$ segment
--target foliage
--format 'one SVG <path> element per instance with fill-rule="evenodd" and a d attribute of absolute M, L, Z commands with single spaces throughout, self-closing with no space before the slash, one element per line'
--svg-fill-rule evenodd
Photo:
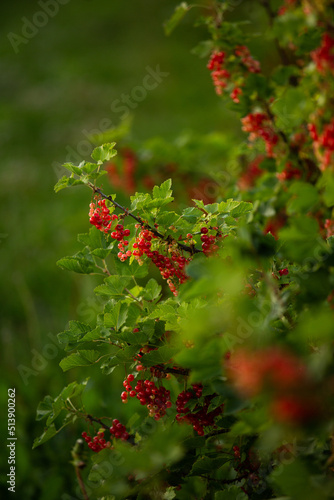
<path fill-rule="evenodd" d="M 269 19 L 266 40 L 277 52 L 276 61 L 268 71 L 252 54 L 248 47 L 254 35 L 242 18 L 229 20 L 229 2 L 214 3 L 198 23 L 207 27 L 210 37 L 195 50 L 206 57 L 217 97 L 240 116 L 245 142 L 230 152 L 220 135 L 201 138 L 199 146 L 190 140 L 179 147 L 178 154 L 162 140 L 149 145 L 151 160 L 178 156 L 181 166 L 173 169 L 191 175 L 191 152 L 208 161 L 208 171 L 214 173 L 215 193 L 209 204 L 204 191 L 186 207 L 173 196 L 171 178 L 165 179 L 150 192 L 134 192 L 125 206 L 118 202 L 116 194 L 106 194 L 107 174 L 112 181 L 123 167 L 125 192 L 136 185 L 135 167 L 145 168 L 145 156 L 124 146 L 121 164 L 114 163 L 114 141 L 94 148 L 91 162 L 63 164 L 70 174 L 57 181 L 56 191 L 82 184 L 92 191 L 89 215 L 92 229 L 78 237 L 82 250 L 57 262 L 61 268 L 102 278 L 94 293 L 101 301 L 101 310 L 90 324 L 74 321 L 58 337 L 67 354 L 60 364 L 63 371 L 85 366 L 85 378 L 64 388 L 56 398 L 47 395 L 37 409 L 37 419 L 47 418 L 43 435 L 35 440 L 35 448 L 78 419 L 88 422 L 83 436 L 90 449 L 89 473 L 80 483 L 83 494 L 99 498 L 178 498 L 259 498 L 330 499 L 334 490 L 332 437 L 333 431 L 333 346 L 332 337 L 334 285 L 333 266 L 334 207 L 333 176 L 334 160 L 332 102 L 334 59 L 330 1 L 314 4 L 298 0 L 279 5 L 264 0 L 258 8 L 265 8 Z M 122 412 L 113 400 L 107 417 L 89 415 L 84 404 L 84 389 L 89 368 L 100 367 L 109 384 L 119 372 L 125 378 L 118 402 L 129 406 L 127 423 L 114 418 Z M 169 34 L 192 6 L 182 2 L 165 28 Z M 78 448 L 72 452 L 77 475 L 88 462 L 86 451 Z M 216 159 L 222 149 L 228 157 L 229 167 L 220 175 Z M 216 147 L 207 152 L 211 140 Z"/>

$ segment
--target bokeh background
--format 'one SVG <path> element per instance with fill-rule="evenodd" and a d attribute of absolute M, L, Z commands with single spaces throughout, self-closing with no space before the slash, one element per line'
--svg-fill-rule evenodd
<path fill-rule="evenodd" d="M 163 23 L 172 13 L 176 4 L 175 0 L 136 0 L 129 2 L 98 0 L 70 0 L 63 5 L 54 0 L 59 10 L 24 43 L 19 43 L 14 51 L 12 34 L 23 36 L 22 31 L 43 9 L 38 1 L 13 0 L 1 4 L 0 70 L 0 131 L 1 153 L 0 175 L 2 214 L 0 222 L 1 302 L 1 384 L 0 389 L 1 415 L 1 489 L 5 499 L 9 494 L 7 490 L 6 413 L 8 388 L 16 388 L 17 411 L 16 485 L 20 498 L 56 500 L 76 497 L 76 481 L 69 451 L 78 436 L 78 429 L 69 428 L 45 445 L 31 451 L 33 440 L 43 432 L 43 423 L 35 421 L 37 403 L 47 394 L 57 395 L 65 384 L 88 375 L 92 377 L 86 401 L 89 411 L 100 416 L 107 414 L 114 398 L 119 398 L 119 388 L 93 369 L 63 374 L 58 364 L 63 355 L 55 335 L 65 329 L 70 318 L 90 322 L 100 305 L 92 300 L 94 279 L 61 270 L 56 264 L 57 260 L 81 249 L 75 235 L 89 230 L 87 213 L 91 195 L 83 188 L 54 194 L 53 186 L 63 173 L 61 163 L 67 160 L 87 159 L 94 146 L 87 137 L 110 121 L 114 127 L 122 124 L 122 113 L 115 109 L 115 101 L 142 83 L 149 67 L 155 69 L 157 65 L 168 74 L 133 110 L 132 139 L 138 143 L 159 135 L 172 143 L 178 135 L 190 131 L 200 135 L 213 131 L 239 133 L 240 126 L 233 114 L 223 107 L 214 92 L 205 61 L 190 52 L 206 35 L 205 27 L 193 27 L 195 16 L 191 13 L 169 38 L 163 32 Z M 251 2 L 233 2 L 236 9 L 243 9 L 253 23 Z M 255 43 L 261 45 L 260 38 Z"/>

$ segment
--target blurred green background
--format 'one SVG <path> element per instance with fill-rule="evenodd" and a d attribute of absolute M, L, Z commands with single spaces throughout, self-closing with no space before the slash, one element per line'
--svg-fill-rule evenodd
<path fill-rule="evenodd" d="M 100 130 L 107 123 L 118 126 L 125 112 L 120 112 L 115 101 L 142 84 L 148 67 L 169 73 L 133 110 L 134 119 L 132 131 L 133 138 L 138 141 L 159 135 L 171 141 L 184 129 L 206 134 L 214 130 L 239 130 L 239 122 L 224 107 L 215 94 L 205 61 L 192 54 L 191 49 L 207 36 L 205 28 L 193 28 L 195 16 L 192 12 L 168 39 L 163 32 L 163 22 L 171 15 L 176 4 L 175 0 L 135 0 L 130 3 L 101 0 L 69 0 L 65 5 L 56 4 L 59 8 L 28 40 L 13 47 L 15 35 L 21 36 L 28 20 L 43 24 L 43 16 L 37 15 L 43 2 L 17 0 L 1 4 L 0 76 L 0 116 L 2 216 L 0 223 L 1 283 L 1 360 L 2 372 L 0 398 L 2 410 L 1 429 L 1 488 L 7 498 L 7 455 L 5 451 L 7 390 L 14 387 L 17 395 L 17 436 L 16 487 L 21 499 L 59 499 L 66 493 L 77 497 L 74 469 L 69 465 L 71 448 L 78 436 L 78 429 L 68 429 L 42 447 L 31 450 L 33 439 L 43 431 L 43 423 L 34 422 L 37 404 L 46 394 L 57 395 L 66 383 L 94 374 L 86 402 L 89 409 L 98 416 L 108 414 L 113 398 L 119 397 L 119 386 L 108 385 L 108 379 L 93 370 L 63 374 L 58 364 L 63 355 L 55 334 L 65 329 L 69 319 L 92 322 L 100 304 L 91 298 L 94 279 L 65 272 L 56 266 L 56 260 L 80 250 L 76 234 L 89 231 L 88 210 L 91 195 L 83 188 L 54 195 L 53 186 L 64 172 L 60 166 L 66 160 L 88 159 L 93 146 L 86 137 L 90 132 Z M 249 17 L 252 13 L 251 2 L 243 7 Z"/>

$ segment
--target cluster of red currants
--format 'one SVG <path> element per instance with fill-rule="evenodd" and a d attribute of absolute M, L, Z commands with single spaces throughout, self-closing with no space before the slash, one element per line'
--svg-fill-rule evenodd
<path fill-rule="evenodd" d="M 293 354 L 279 347 L 270 347 L 252 353 L 246 349 L 238 349 L 226 363 L 227 374 L 236 388 L 243 396 L 250 397 L 256 396 L 262 391 L 266 390 L 271 399 L 271 413 L 276 420 L 286 423 L 300 425 L 314 423 L 321 420 L 324 414 L 324 405 L 316 391 L 315 386 L 305 365 Z M 283 269 L 282 275 L 286 274 L 287 269 Z"/>
<path fill-rule="evenodd" d="M 320 169 L 324 170 L 330 166 L 333 162 L 334 146 L 334 119 L 333 118 L 329 124 L 325 125 L 321 134 L 319 134 L 315 125 L 316 124 L 311 123 L 308 125 L 308 129 L 312 140 L 313 140 L 313 146 L 315 154 L 317 158 L 320 162 Z"/>
<path fill-rule="evenodd" d="M 106 207 L 106 200 L 102 200 L 98 200 L 97 203 L 90 203 L 90 212 L 89 210 L 90 223 L 100 230 L 106 233 L 110 231 L 113 221 L 119 217 L 115 214 L 110 215 L 110 211 L 108 207 Z"/>
<path fill-rule="evenodd" d="M 121 224 L 117 224 L 114 231 L 112 232 L 111 233 L 111 237 L 119 242 L 118 244 L 118 248 L 120 251 L 118 254 L 118 258 L 122 261 L 124 261 L 129 257 L 133 254 L 130 250 L 126 250 L 125 247 L 128 246 L 129 242 L 128 241 L 124 239 L 130 235 L 130 230 L 128 229 L 124 229 L 124 226 Z"/>
<path fill-rule="evenodd" d="M 110 433 L 113 437 L 124 440 L 128 440 L 129 436 L 129 434 L 126 430 L 126 427 L 122 424 L 120 423 L 118 419 L 115 419 L 114 418 L 112 427 L 110 427 Z"/>
<path fill-rule="evenodd" d="M 227 87 L 228 81 L 230 77 L 230 72 L 223 68 L 224 61 L 226 56 L 225 52 L 220 51 L 220 52 L 215 51 L 212 54 L 208 63 L 207 68 L 211 71 L 211 75 L 217 95 L 221 95 L 226 87 Z"/>
<path fill-rule="evenodd" d="M 221 238 L 222 236 L 219 232 L 215 235 L 210 235 L 208 234 L 209 230 L 207 227 L 202 227 L 200 231 L 201 231 L 202 250 L 206 255 L 214 253 L 219 247 L 216 244 L 217 238 Z M 219 229 L 216 227 L 212 228 L 217 231 Z"/>
<path fill-rule="evenodd" d="M 328 238 L 334 235 L 334 220 L 332 219 L 326 219 L 324 226 L 324 227 L 326 230 L 326 238 Z"/>
<path fill-rule="evenodd" d="M 325 74 L 327 71 L 334 72 L 334 39 L 328 33 L 324 33 L 322 37 L 322 42 L 320 47 L 310 53 L 313 60 L 316 65 L 317 69 L 320 73 Z"/>
<path fill-rule="evenodd" d="M 242 130 L 246 132 L 250 133 L 249 140 L 252 141 L 256 140 L 257 138 L 261 138 L 265 142 L 267 157 L 275 157 L 273 148 L 278 142 L 279 137 L 274 130 L 269 116 L 265 113 L 255 112 L 257 113 L 251 113 L 249 114 L 241 120 L 243 125 Z"/>
<path fill-rule="evenodd" d="M 152 261 L 159 270 L 163 278 L 166 279 L 170 289 L 174 295 L 178 294 L 175 284 L 173 280 L 177 279 L 180 284 L 184 283 L 188 278 L 184 271 L 186 264 L 192 260 L 181 255 L 178 249 L 170 245 L 168 249 L 170 256 L 163 255 L 158 250 L 152 250 L 152 239 L 157 237 L 153 232 L 147 229 L 142 229 L 136 239 L 136 241 L 133 245 L 134 249 L 132 253 L 135 258 L 140 261 L 142 256 L 145 255 Z M 141 225 L 136 225 L 137 229 Z"/>
<path fill-rule="evenodd" d="M 223 405 L 221 405 L 214 410 L 209 411 L 210 402 L 216 396 L 214 395 L 204 396 L 204 401 L 203 405 L 198 402 L 193 410 L 187 409 L 187 404 L 194 399 L 199 399 L 202 395 L 203 388 L 201 384 L 192 384 L 192 390 L 182 391 L 178 396 L 176 402 L 176 407 L 177 411 L 176 420 L 180 423 L 185 422 L 193 426 L 193 428 L 200 436 L 204 436 L 204 427 L 214 426 L 216 417 L 220 415 L 223 411 Z"/>
<path fill-rule="evenodd" d="M 294 167 L 292 163 L 291 162 L 287 162 L 285 167 L 283 171 L 278 173 L 276 173 L 276 177 L 282 182 L 293 179 L 300 179 L 302 174 L 299 168 Z"/>
<path fill-rule="evenodd" d="M 172 402 L 170 400 L 170 391 L 163 386 L 157 387 L 153 381 L 147 379 L 145 380 L 138 380 L 135 387 L 132 389 L 131 383 L 134 379 L 134 375 L 129 374 L 123 383 L 125 390 L 121 395 L 122 402 L 127 402 L 128 396 L 135 397 L 140 401 L 141 405 L 146 405 L 150 416 L 154 417 L 155 420 L 158 420 L 166 414 L 166 410 L 172 406 Z"/>
<path fill-rule="evenodd" d="M 231 77 L 231 72 L 224 68 L 226 53 L 221 51 L 220 52 L 214 51 L 211 56 L 209 61 L 207 67 L 211 72 L 213 83 L 217 94 L 221 95 L 226 88 L 229 87 L 230 95 L 231 99 L 236 103 L 240 102 L 239 96 L 243 93 L 239 83 L 238 85 L 230 81 Z M 248 72 L 253 73 L 259 73 L 261 70 L 260 63 L 251 56 L 249 49 L 245 46 L 237 46 L 235 49 L 234 55 L 240 59 L 240 63 L 247 68 Z"/>
<path fill-rule="evenodd" d="M 85 440 L 91 450 L 97 453 L 106 448 L 110 448 L 112 443 L 104 438 L 104 432 L 100 430 L 93 438 L 86 433 L 88 432 L 82 432 L 82 436 Z M 129 434 L 126 430 L 126 427 L 122 424 L 116 419 L 114 419 L 112 427 L 109 429 L 111 436 L 117 439 L 128 440 L 129 438 Z"/>
<path fill-rule="evenodd" d="M 241 58 L 241 61 L 243 65 L 247 68 L 250 73 L 257 73 L 261 72 L 261 67 L 259 61 L 256 60 L 252 57 L 250 52 L 247 46 L 238 46 L 235 50 L 235 54 L 236 56 Z"/>
<path fill-rule="evenodd" d="M 98 453 L 99 452 L 103 449 L 112 446 L 110 442 L 105 440 L 104 437 L 104 432 L 100 431 L 99 431 L 96 436 L 92 437 L 87 434 L 87 432 L 82 432 L 82 436 L 85 440 L 91 450 Z"/>

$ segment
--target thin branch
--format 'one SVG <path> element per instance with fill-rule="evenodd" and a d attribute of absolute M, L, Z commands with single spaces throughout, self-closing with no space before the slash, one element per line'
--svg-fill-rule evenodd
<path fill-rule="evenodd" d="M 161 371 L 163 371 L 166 373 L 177 374 L 185 376 L 188 376 L 190 372 L 190 370 L 181 368 L 165 368 Z"/>
<path fill-rule="evenodd" d="M 202 437 L 207 438 L 230 432 L 231 429 L 221 429 L 219 430 L 213 431 L 209 433 L 204 435 L 204 436 Z"/>
<path fill-rule="evenodd" d="M 165 236 L 154 228 L 153 228 L 139 216 L 137 216 L 121 205 L 117 202 L 109 195 L 105 195 L 100 188 L 95 187 L 90 181 L 87 185 L 96 193 L 100 194 L 101 197 L 108 200 L 116 207 L 123 211 L 126 215 L 131 217 L 139 223 L 143 227 L 149 230 L 156 236 L 165 241 Z M 203 253 L 203 251 L 198 249 L 193 246 L 189 246 L 173 240 L 179 248 L 193 255 L 195 253 Z"/>
<path fill-rule="evenodd" d="M 75 466 L 75 470 L 76 474 L 79 484 L 79 486 L 83 495 L 84 500 L 89 500 L 88 494 L 87 494 L 83 480 L 81 475 L 80 468 L 77 466 Z"/>
<path fill-rule="evenodd" d="M 130 295 L 137 303 L 138 301 L 138 303 L 142 309 L 142 302 L 136 297 L 126 288 L 123 289 L 128 293 L 126 294 Z"/>
<path fill-rule="evenodd" d="M 101 419 L 98 419 L 88 414 L 83 416 L 87 419 L 92 423 L 93 422 L 99 423 L 105 430 L 109 430 L 110 428 L 111 427 L 103 423 Z"/>

